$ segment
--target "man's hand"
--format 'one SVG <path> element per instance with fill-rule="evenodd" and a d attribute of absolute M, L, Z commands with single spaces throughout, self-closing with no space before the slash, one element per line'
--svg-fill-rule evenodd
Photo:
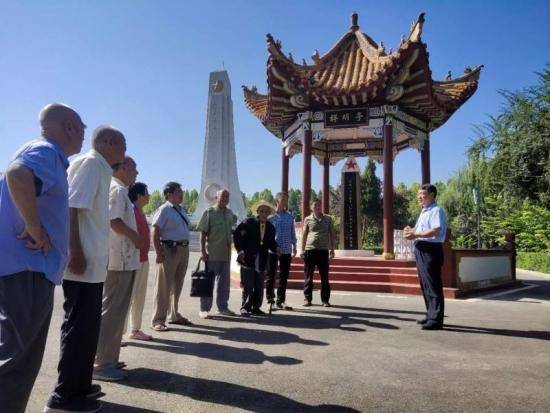
<path fill-rule="evenodd" d="M 297 250 L 296 246 L 293 245 L 292 248 L 292 257 L 294 258 L 297 254 Z"/>
<path fill-rule="evenodd" d="M 16 237 L 19 239 L 27 239 L 25 246 L 30 249 L 35 250 L 41 250 L 46 257 L 51 247 L 51 242 L 48 234 L 46 230 L 40 225 L 26 225 L 23 232 Z"/>
<path fill-rule="evenodd" d="M 335 257 L 335 252 L 334 250 L 330 250 L 329 253 L 329 258 L 332 259 Z"/>
<path fill-rule="evenodd" d="M 206 251 L 201 251 L 201 257 L 202 261 L 206 263 L 208 260 L 208 253 L 207 255 Z"/>
<path fill-rule="evenodd" d="M 276 254 L 279 258 L 281 255 L 281 250 L 278 246 L 276 249 Z"/>
<path fill-rule="evenodd" d="M 69 250 L 68 259 L 68 270 L 72 273 L 76 275 L 81 275 L 85 272 L 87 265 L 86 259 L 83 253 L 82 249 L 77 249 L 73 250 Z"/>
<path fill-rule="evenodd" d="M 407 226 L 403 229 L 404 235 L 404 237 L 409 240 L 411 240 L 415 239 L 415 235 L 414 229 L 409 226 Z"/>
<path fill-rule="evenodd" d="M 305 259 L 305 252 L 303 251 L 300 255 L 301 258 L 304 259 Z"/>
<path fill-rule="evenodd" d="M 165 256 L 163 252 L 157 252 L 156 257 L 156 263 L 160 264 L 164 262 L 165 260 Z"/>

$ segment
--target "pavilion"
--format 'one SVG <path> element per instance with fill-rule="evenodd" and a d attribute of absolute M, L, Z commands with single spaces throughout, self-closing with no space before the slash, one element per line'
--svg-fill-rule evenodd
<path fill-rule="evenodd" d="M 383 235 L 384 257 L 391 260 L 394 256 L 393 225 L 393 161 L 398 152 L 411 147 L 420 151 L 422 183 L 430 182 L 430 133 L 444 124 L 457 109 L 471 97 L 476 90 L 482 66 L 466 67 L 462 76 L 452 78 L 450 71 L 444 81 L 433 81 L 429 64 L 427 46 L 421 38 L 424 21 L 424 12 L 412 24 L 408 37 L 403 36 L 395 51 L 387 50 L 382 42 L 378 43 L 358 29 L 358 14 L 352 13 L 350 30 L 325 54 L 314 51 L 311 65 L 304 59 L 297 64 L 292 56 L 283 54 L 281 42 L 267 34 L 267 94 L 259 94 L 256 87 L 243 86 L 245 103 L 266 128 L 282 142 L 282 191 L 288 191 L 289 158 L 298 153 L 303 154 L 302 217 L 310 213 L 309 205 L 311 189 L 311 157 L 315 157 L 323 167 L 323 211 L 329 213 L 329 167 L 347 156 L 366 156 L 383 163 Z"/>

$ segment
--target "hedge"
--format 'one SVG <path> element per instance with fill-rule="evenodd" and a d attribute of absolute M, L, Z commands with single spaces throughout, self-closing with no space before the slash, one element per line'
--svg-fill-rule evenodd
<path fill-rule="evenodd" d="M 542 272 L 550 274 L 550 251 L 545 251 L 541 252 L 518 252 L 516 266 L 518 268 L 529 270 Z"/>

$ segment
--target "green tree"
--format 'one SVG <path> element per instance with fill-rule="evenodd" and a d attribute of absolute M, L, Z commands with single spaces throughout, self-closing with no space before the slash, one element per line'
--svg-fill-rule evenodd
<path fill-rule="evenodd" d="M 295 189 L 291 188 L 288 192 L 288 209 L 293 215 L 296 221 L 301 221 L 301 192 L 299 189 Z"/>
<path fill-rule="evenodd" d="M 382 238 L 382 209 L 381 186 L 381 180 L 375 175 L 376 165 L 374 161 L 369 159 L 365 168 L 360 177 L 361 199 L 361 210 L 363 217 L 363 223 L 362 232 L 363 244 L 367 246 L 371 246 L 380 245 Z"/>
<path fill-rule="evenodd" d="M 164 198 L 160 192 L 161 191 L 155 190 L 150 195 L 149 201 L 147 205 L 144 206 L 143 210 L 146 215 L 150 215 L 159 207 L 164 203 Z"/>

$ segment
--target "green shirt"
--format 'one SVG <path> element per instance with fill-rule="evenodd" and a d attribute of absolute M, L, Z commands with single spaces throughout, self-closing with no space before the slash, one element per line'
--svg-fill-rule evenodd
<path fill-rule="evenodd" d="M 333 235 L 333 226 L 332 217 L 323 214 L 321 218 L 316 218 L 313 213 L 304 219 L 304 231 L 307 227 L 308 231 L 305 250 L 311 250 L 315 249 L 320 250 L 330 250 L 329 235 Z"/>
<path fill-rule="evenodd" d="M 235 224 L 237 220 L 236 215 L 228 208 L 222 209 L 216 206 L 207 209 L 203 214 L 198 225 L 198 230 L 202 232 L 206 233 L 206 248 L 209 260 L 216 261 L 230 261 L 231 254 L 232 232 L 232 228 Z"/>

